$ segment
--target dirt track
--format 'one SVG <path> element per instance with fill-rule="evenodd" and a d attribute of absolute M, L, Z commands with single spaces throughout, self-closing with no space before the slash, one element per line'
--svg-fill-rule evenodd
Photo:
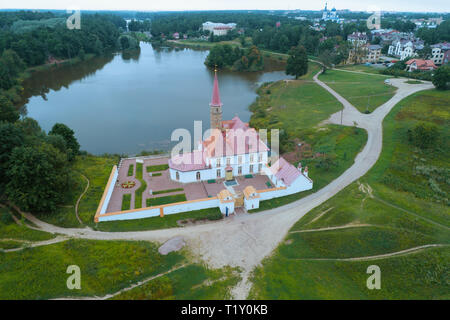
<path fill-rule="evenodd" d="M 368 140 L 364 148 L 357 156 L 353 165 L 340 176 L 329 184 L 315 193 L 285 206 L 255 214 L 234 216 L 219 222 L 212 223 L 183 228 L 135 232 L 101 232 L 92 230 L 88 228 L 78 229 L 62 228 L 45 223 L 28 214 L 24 213 L 32 222 L 39 226 L 42 230 L 77 238 L 112 240 L 148 240 L 161 242 L 176 236 L 182 236 L 194 254 L 200 257 L 213 267 L 222 267 L 228 265 L 241 267 L 243 280 L 232 292 L 235 299 L 245 299 L 252 285 L 247 281 L 249 273 L 266 257 L 270 255 L 283 239 L 292 225 L 313 208 L 321 204 L 366 173 L 376 162 L 381 152 L 382 144 L 382 120 L 387 115 L 394 105 L 407 96 L 421 90 L 434 88 L 430 83 L 409 85 L 405 83 L 406 79 L 391 79 L 391 83 L 398 88 L 396 94 L 388 101 L 370 114 L 362 114 L 346 100 L 326 85 L 317 79 L 318 73 L 313 80 L 327 90 L 344 106 L 343 113 L 343 125 L 353 126 L 354 124 L 368 131 Z M 331 116 L 327 123 L 341 124 L 341 112 L 337 112 Z"/>

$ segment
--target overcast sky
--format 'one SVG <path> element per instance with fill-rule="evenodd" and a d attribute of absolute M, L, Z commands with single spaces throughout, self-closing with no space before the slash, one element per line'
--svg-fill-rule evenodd
<path fill-rule="evenodd" d="M 165 10 L 175 11 L 188 10 L 238 10 L 249 9 L 272 10 L 289 9 L 318 10 L 322 9 L 325 5 L 325 1 L 299 0 L 294 1 L 290 0 L 167 0 L 163 1 L 155 0 L 14 0 L 0 0 L 0 9 L 14 9 L 18 8 L 35 9 L 64 9 L 75 7 L 84 10 L 152 10 L 160 11 Z M 364 11 L 370 10 L 375 6 L 380 8 L 385 11 L 412 11 L 435 12 L 450 12 L 450 2 L 447 0 L 336 0 L 334 1 L 328 1 L 329 8 L 336 7 L 336 9 L 349 9 L 355 11 L 363 10 Z"/>

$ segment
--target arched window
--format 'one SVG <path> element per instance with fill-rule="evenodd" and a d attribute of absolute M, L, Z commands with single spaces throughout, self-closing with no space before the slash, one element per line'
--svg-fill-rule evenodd
<path fill-rule="evenodd" d="M 198 180 L 202 179 L 201 178 L 200 172 L 197 172 L 196 175 L 196 179 Z"/>
<path fill-rule="evenodd" d="M 179 180 L 180 178 L 178 170 L 176 173 L 176 180 Z"/>

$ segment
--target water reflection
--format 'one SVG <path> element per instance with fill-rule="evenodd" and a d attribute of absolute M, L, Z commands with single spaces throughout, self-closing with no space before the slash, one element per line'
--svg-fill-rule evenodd
<path fill-rule="evenodd" d="M 99 57 L 71 66 L 63 66 L 35 74 L 25 81 L 24 103 L 27 107 L 29 116 L 38 120 L 43 129 L 49 131 L 55 122 L 62 122 L 73 128 L 83 149 L 96 154 L 108 152 L 134 154 L 142 150 L 161 149 L 168 149 L 171 145 L 170 137 L 173 130 L 177 128 L 193 129 L 193 120 L 201 120 L 204 124 L 202 129 L 206 130 L 209 124 L 209 105 L 212 90 L 213 72 L 203 64 L 208 52 L 203 50 L 177 49 L 166 47 L 153 47 L 146 43 L 141 43 L 141 49 L 135 52 Z M 244 122 L 251 118 L 247 107 L 256 99 L 255 89 L 260 82 L 279 80 L 287 77 L 284 73 L 284 65 L 266 60 L 266 70 L 258 73 L 242 73 L 223 71 L 219 73 L 220 92 L 223 103 L 223 117 L 227 120 L 238 114 Z"/>

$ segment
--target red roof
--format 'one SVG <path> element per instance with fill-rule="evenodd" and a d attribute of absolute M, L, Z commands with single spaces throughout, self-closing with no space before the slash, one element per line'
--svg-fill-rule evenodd
<path fill-rule="evenodd" d="M 406 62 L 406 65 L 410 65 L 414 63 L 416 64 L 417 69 L 422 70 L 426 70 L 435 69 L 437 68 L 433 61 L 431 60 L 415 59 L 411 59 Z"/>
<path fill-rule="evenodd" d="M 222 102 L 221 104 L 219 89 L 217 76 L 217 72 L 215 72 L 215 76 L 214 80 L 213 91 L 212 100 L 210 105 L 213 106 L 222 106 Z"/>

